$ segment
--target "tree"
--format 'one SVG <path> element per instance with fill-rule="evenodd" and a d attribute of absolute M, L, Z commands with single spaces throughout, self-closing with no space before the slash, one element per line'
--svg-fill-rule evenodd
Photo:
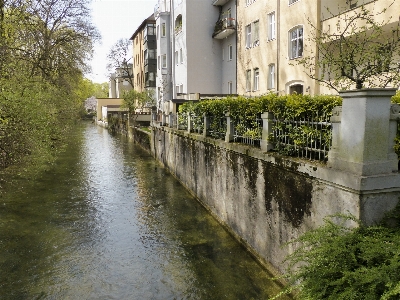
<path fill-rule="evenodd" d="M 111 48 L 107 56 L 108 61 L 107 65 L 107 69 L 110 73 L 114 73 L 117 69 L 128 82 L 133 89 L 134 85 L 132 73 L 132 64 L 128 63 L 131 57 L 131 53 L 130 48 L 131 44 L 128 39 L 119 39 Z"/>
<path fill-rule="evenodd" d="M 355 10 L 347 11 L 337 15 L 336 28 L 320 28 L 310 23 L 313 28 L 308 45 L 311 54 L 296 62 L 305 67 L 307 75 L 337 91 L 351 88 L 355 84 L 356 89 L 377 87 L 398 86 L 400 79 L 399 67 L 400 47 L 400 27 L 397 21 L 387 20 L 381 22 L 377 21 L 377 17 L 386 12 L 391 6 L 374 13 L 363 5 Z"/>
<path fill-rule="evenodd" d="M 89 69 L 88 62 L 91 57 L 94 44 L 100 37 L 96 29 L 91 23 L 87 0 L 67 0 L 63 1 L 51 0 L 1 0 L 0 5 L 0 170 L 19 163 L 30 161 L 39 166 L 45 165 L 54 158 L 58 151 L 63 148 L 67 131 L 79 115 L 84 100 L 92 94 L 91 85 L 82 75 Z"/>
<path fill-rule="evenodd" d="M 133 122 L 136 126 L 137 113 L 142 112 L 146 109 L 150 108 L 156 104 L 154 95 L 154 91 L 149 89 L 141 92 L 137 91 L 133 89 L 132 90 L 125 92 L 123 96 L 123 102 L 121 107 L 128 109 L 129 115 L 130 117 L 134 116 Z"/>

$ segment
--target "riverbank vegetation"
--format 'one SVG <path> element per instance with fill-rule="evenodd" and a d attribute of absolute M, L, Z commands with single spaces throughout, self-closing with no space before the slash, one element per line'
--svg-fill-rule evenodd
<path fill-rule="evenodd" d="M 75 0 L 59 1 L 50 1 L 0 0 L 0 171 L 9 170 L 12 166 L 28 163 L 39 166 L 52 161 L 59 150 L 63 148 L 67 131 L 83 111 L 83 101 L 93 94 L 94 85 L 83 77 L 85 72 L 89 71 L 88 62 L 91 57 L 94 44 L 100 37 L 98 31 L 91 23 L 88 1 Z M 1 175 L 3 182 L 5 177 Z"/>
<path fill-rule="evenodd" d="M 289 271 L 285 278 L 289 283 L 288 288 L 281 294 L 298 291 L 296 299 L 319 299 L 346 300 L 353 299 L 390 300 L 399 299 L 400 295 L 400 208 L 396 207 L 379 225 L 366 226 L 353 216 L 347 215 L 340 215 L 325 219 L 325 224 L 319 228 L 306 233 L 298 239 L 291 242 L 291 246 L 296 246 L 297 250 L 286 259 L 289 266 Z M 349 226 L 352 222 L 354 226 Z"/>

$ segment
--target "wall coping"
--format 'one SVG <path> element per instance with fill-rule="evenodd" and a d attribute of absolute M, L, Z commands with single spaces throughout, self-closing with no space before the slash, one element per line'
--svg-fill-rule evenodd
<path fill-rule="evenodd" d="M 189 133 L 185 131 L 167 127 L 153 127 L 153 130 L 160 130 L 186 138 L 213 145 L 217 147 L 255 158 L 272 164 L 278 167 L 287 169 L 312 177 L 325 183 L 333 185 L 341 189 L 360 194 L 372 194 L 376 193 L 400 191 L 400 173 L 396 172 L 384 174 L 367 176 L 362 176 L 330 167 L 320 162 L 291 157 L 283 156 L 279 154 L 271 152 L 263 152 L 261 149 L 242 144 L 227 142 L 203 136 L 204 135 L 193 133 Z"/>

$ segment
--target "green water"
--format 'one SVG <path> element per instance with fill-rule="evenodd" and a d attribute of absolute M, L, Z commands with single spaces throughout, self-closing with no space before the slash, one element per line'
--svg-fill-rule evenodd
<path fill-rule="evenodd" d="M 11 189 L 1 195 L 0 202 L 0 299 L 266 299 L 279 291 L 279 287 L 269 280 L 270 276 L 205 210 L 166 170 L 161 167 L 145 152 L 123 137 L 110 135 L 106 130 L 89 123 L 85 123 L 78 127 L 66 152 L 62 154 L 57 163 L 38 179 L 28 181 L 22 179 Z"/>

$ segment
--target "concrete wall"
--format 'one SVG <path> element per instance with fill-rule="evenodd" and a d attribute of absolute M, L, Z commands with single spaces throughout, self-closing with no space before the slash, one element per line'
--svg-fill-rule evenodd
<path fill-rule="evenodd" d="M 242 145 L 228 143 L 168 128 L 155 128 L 151 140 L 151 150 L 157 159 L 161 162 L 224 224 L 264 263 L 273 271 L 284 272 L 285 267 L 282 261 L 293 249 L 281 246 L 308 230 L 322 225 L 324 217 L 337 213 L 350 213 L 369 223 L 376 221 L 376 211 L 383 211 L 395 206 L 399 195 L 398 189 L 382 189 L 379 194 L 367 190 L 356 191 L 363 183 L 358 186 L 354 176 L 330 169 L 324 165 L 280 157 L 261 152 L 261 150 Z"/>

